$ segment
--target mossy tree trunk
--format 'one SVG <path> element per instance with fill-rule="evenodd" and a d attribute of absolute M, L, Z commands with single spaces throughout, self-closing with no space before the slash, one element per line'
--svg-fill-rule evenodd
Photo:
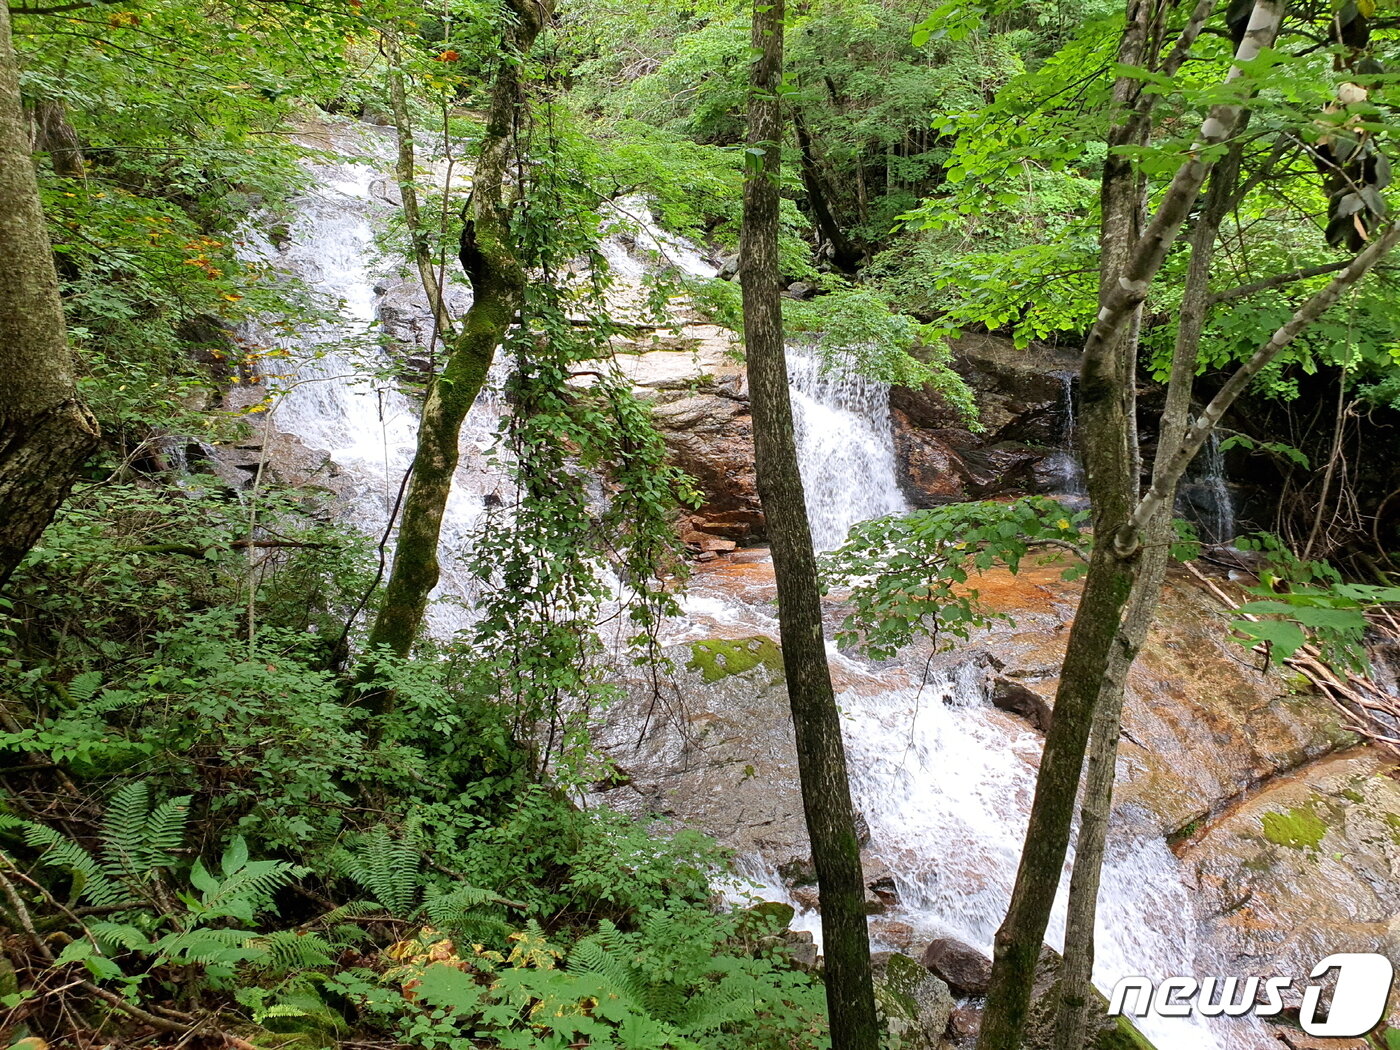
<path fill-rule="evenodd" d="M 53 255 L 40 202 L 26 118 L 20 95 L 18 60 L 12 44 L 9 10 L 0 6 L 0 252 L 6 260 L 5 280 L 0 281 L 0 585 L 4 584 L 43 531 L 71 489 L 80 468 L 99 442 L 98 426 L 77 395 Z"/>
<path fill-rule="evenodd" d="M 778 90 L 782 68 L 784 6 L 782 0 L 754 0 L 748 141 L 748 176 L 745 182 L 740 262 L 746 354 L 754 432 L 757 483 L 769 534 L 777 583 L 782 654 L 795 733 L 804 809 L 820 892 L 831 1039 L 834 1050 L 876 1050 L 879 1038 L 872 983 L 863 879 L 839 719 L 826 655 L 817 569 L 797 457 L 787 375 L 778 254 L 779 174 L 783 128 Z"/>
<path fill-rule="evenodd" d="M 522 186 L 508 187 L 508 175 L 527 106 L 524 60 L 552 13 L 552 0 L 505 0 L 503 45 L 474 176 L 472 193 L 463 211 L 460 261 L 473 287 L 474 299 L 449 347 L 442 370 L 431 383 L 422 411 L 416 454 L 411 469 L 392 571 L 368 640 L 371 647 L 406 656 L 420 633 L 429 595 L 439 579 L 438 545 L 444 511 L 459 459 L 459 437 L 462 424 L 482 388 L 495 354 L 522 304 L 527 279 L 512 240 L 511 209 Z M 371 713 L 383 713 L 391 701 L 386 691 L 370 691 L 364 700 Z"/>

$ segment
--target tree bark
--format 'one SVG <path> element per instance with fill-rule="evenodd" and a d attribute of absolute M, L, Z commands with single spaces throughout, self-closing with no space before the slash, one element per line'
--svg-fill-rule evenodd
<path fill-rule="evenodd" d="M 416 180 L 415 136 L 406 95 L 398 28 L 391 26 L 384 32 L 390 102 L 397 139 L 396 178 L 400 191 L 404 221 L 409 235 L 411 255 L 434 317 L 435 328 L 432 347 L 440 340 L 446 343 L 451 337 L 451 324 L 439 280 L 439 270 L 434 267 L 428 240 L 421 219 Z"/>
<path fill-rule="evenodd" d="M 19 85 L 18 64 L 11 37 L 9 11 L 0 4 L 0 203 L 0 253 L 6 260 L 4 279 L 0 281 L 0 585 L 4 584 L 43 531 L 71 489 L 80 468 L 99 442 L 98 425 L 77 396 L 53 255 L 42 212 Z"/>
<path fill-rule="evenodd" d="M 1127 603 L 1117 644 L 1113 647 L 1099 694 L 1092 726 L 1069 895 L 1065 940 L 1057 989 L 1058 1001 L 1053 1050 L 1081 1050 L 1087 1026 L 1090 1004 L 1098 891 L 1112 801 L 1126 677 L 1150 627 L 1169 559 L 1170 517 L 1164 507 L 1149 524 L 1148 539 Z M 1186 431 L 1200 343 L 1211 301 L 1209 283 L 1215 244 L 1238 178 L 1241 150 L 1237 142 L 1213 174 L 1202 214 L 1192 232 L 1190 257 L 1158 447 L 1174 447 Z"/>
<path fill-rule="evenodd" d="M 825 982 L 833 1050 L 875 1050 L 879 1041 L 871 975 L 864 888 L 839 718 L 827 662 L 817 569 L 796 452 L 786 366 L 777 251 L 782 120 L 777 92 L 782 68 L 783 0 L 754 0 L 748 142 L 750 165 L 744 191 L 740 260 L 746 352 L 754 433 L 757 482 L 769 533 L 778 589 L 781 643 L 795 733 L 804 808 L 821 897 L 826 969 Z"/>
<path fill-rule="evenodd" d="M 438 545 L 443 515 L 459 458 L 459 430 L 484 383 L 497 351 L 523 301 L 527 276 L 516 254 L 510 223 L 512 197 L 520 188 L 507 192 L 507 177 L 525 98 L 523 61 L 552 12 L 552 0 L 506 0 L 503 52 L 494 84 L 471 195 L 465 207 L 460 259 L 475 294 L 440 373 L 432 383 L 424 403 L 391 575 L 369 637 L 369 647 L 407 656 L 420 631 L 430 593 L 439 580 Z M 384 713 L 391 701 L 386 691 L 370 691 L 363 702 L 372 713 Z"/>

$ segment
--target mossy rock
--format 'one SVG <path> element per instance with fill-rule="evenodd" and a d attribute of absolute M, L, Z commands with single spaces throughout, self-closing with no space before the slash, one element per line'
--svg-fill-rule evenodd
<path fill-rule="evenodd" d="M 1261 821 L 1265 838 L 1273 844 L 1299 850 L 1317 850 L 1327 830 L 1327 826 L 1311 806 L 1295 807 L 1287 812 L 1271 812 L 1263 814 Z"/>
<path fill-rule="evenodd" d="M 739 927 L 744 930 L 757 930 L 767 932 L 779 932 L 789 928 L 796 914 L 793 905 L 783 902 L 763 901 L 740 911 L 739 916 Z"/>
<path fill-rule="evenodd" d="M 948 985 L 910 957 L 895 952 L 879 952 L 872 955 L 872 973 L 874 980 L 877 1011 L 889 1044 L 902 1050 L 935 1050 L 941 1044 L 954 1004 Z"/>
<path fill-rule="evenodd" d="M 691 659 L 686 665 L 686 669 L 700 672 L 705 682 L 712 683 L 730 676 L 743 674 L 759 667 L 766 667 L 775 681 L 784 677 L 781 649 L 772 639 L 762 635 L 739 639 L 709 639 L 691 643 Z"/>

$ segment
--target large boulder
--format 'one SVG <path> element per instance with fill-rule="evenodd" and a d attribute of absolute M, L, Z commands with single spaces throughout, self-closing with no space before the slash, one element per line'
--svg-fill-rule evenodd
<path fill-rule="evenodd" d="M 955 1003 L 947 985 L 910 957 L 894 952 L 876 952 L 871 958 L 877 1008 L 884 1029 L 891 1042 L 903 1050 L 937 1050 L 944 1036 Z"/>
<path fill-rule="evenodd" d="M 922 965 L 942 980 L 959 996 L 980 996 L 986 994 L 990 981 L 992 964 L 991 959 L 980 951 L 960 941 L 950 938 L 938 938 L 928 944 L 919 959 Z"/>

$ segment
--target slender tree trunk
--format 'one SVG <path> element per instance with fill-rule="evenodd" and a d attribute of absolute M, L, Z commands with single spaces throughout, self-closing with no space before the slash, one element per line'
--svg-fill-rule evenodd
<path fill-rule="evenodd" d="M 52 250 L 45 226 L 30 147 L 29 131 L 19 89 L 18 62 L 12 43 L 9 11 L 0 4 L 0 253 L 5 259 L 4 279 L 0 281 L 0 586 L 38 539 L 68 494 L 82 464 L 98 444 L 97 423 L 77 396 Z"/>
<path fill-rule="evenodd" d="M 832 262 L 844 272 L 853 273 L 860 264 L 863 253 L 842 230 L 830 206 L 830 197 L 816 160 L 812 139 L 800 114 L 794 111 L 793 122 L 799 149 L 801 172 L 815 227 L 832 248 Z"/>
<path fill-rule="evenodd" d="M 384 33 L 386 55 L 388 62 L 388 82 L 390 102 L 397 139 L 396 178 L 400 191 L 404 221 L 409 235 L 411 255 L 434 317 L 434 345 L 439 339 L 446 343 L 451 337 L 451 323 L 438 277 L 439 270 L 433 265 L 427 235 L 422 222 L 417 192 L 415 142 L 414 130 L 406 95 L 398 27 L 390 26 Z"/>
<path fill-rule="evenodd" d="M 777 89 L 782 71 L 783 0 L 754 0 L 753 47 L 748 147 L 762 152 L 745 181 L 740 260 L 746 351 L 753 421 L 757 480 L 770 538 L 778 589 L 781 643 L 796 740 L 804 807 L 821 896 L 831 1040 L 834 1050 L 874 1050 L 880 1041 L 873 997 L 863 880 L 839 719 L 827 662 L 817 570 L 798 466 L 787 377 L 778 267 L 777 242 L 782 123 Z"/>
<path fill-rule="evenodd" d="M 526 103 L 523 62 L 552 11 L 552 0 L 507 0 L 503 5 L 507 26 L 471 193 L 465 209 L 460 258 L 475 295 L 449 350 L 441 373 L 434 380 L 425 399 L 391 574 L 368 644 L 406 656 L 420 632 L 429 596 L 439 579 L 438 545 L 444 511 L 459 458 L 459 430 L 484 383 L 493 359 L 523 301 L 526 277 L 511 239 L 510 217 L 513 191 L 508 190 L 507 177 Z M 384 690 L 367 693 L 364 704 L 374 713 L 382 713 L 391 702 Z"/>
<path fill-rule="evenodd" d="M 1093 720 L 1069 894 L 1065 941 L 1057 992 L 1059 998 L 1053 1045 L 1056 1050 L 1080 1050 L 1088 1026 L 1098 893 L 1112 799 L 1124 693 L 1128 673 L 1150 627 L 1169 559 L 1170 516 L 1163 507 L 1149 525 L 1147 542 L 1125 609 L 1119 639 L 1111 652 Z M 1191 235 L 1191 252 L 1165 406 L 1159 433 L 1159 448 L 1174 448 L 1186 433 L 1200 340 L 1211 302 L 1209 282 L 1216 240 L 1238 178 L 1241 150 L 1237 143 L 1213 174 L 1203 211 Z"/>
<path fill-rule="evenodd" d="M 1141 191 L 1135 175 L 1121 158 L 1108 162 L 1104 172 L 1100 311 L 1086 341 L 1081 372 L 1081 440 L 1096 539 L 1081 600 L 1073 624 L 1040 767 L 1026 838 L 1008 913 L 995 938 L 993 968 L 978 1050 L 1015 1050 L 1021 1045 L 1035 966 L 1064 865 L 1088 740 L 1103 682 L 1112 670 L 1114 645 L 1122 640 L 1123 614 L 1141 570 L 1142 531 L 1154 514 L 1136 523 L 1138 481 L 1135 415 L 1136 336 L 1143 301 L 1212 167 L 1203 148 L 1230 139 L 1239 123 L 1243 106 L 1233 103 L 1213 106 L 1197 135 L 1199 148 L 1180 166 L 1141 235 L 1134 235 Z M 1163 4 L 1153 8 L 1142 0 L 1131 0 L 1118 59 L 1125 65 L 1144 66 L 1155 60 Z M 1227 80 L 1240 76 L 1240 66 L 1273 42 L 1283 10 L 1277 0 L 1257 0 Z M 1110 137 L 1126 143 L 1144 136 L 1148 110 L 1138 81 L 1124 77 L 1114 86 L 1119 115 Z"/>

